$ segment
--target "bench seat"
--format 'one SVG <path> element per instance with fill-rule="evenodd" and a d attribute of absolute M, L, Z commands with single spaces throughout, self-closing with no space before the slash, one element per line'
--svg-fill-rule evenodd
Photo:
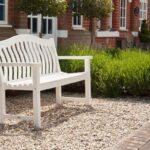
<path fill-rule="evenodd" d="M 73 83 L 84 80 L 86 75 L 88 75 L 84 72 L 72 73 L 59 72 L 61 73 L 56 73 L 44 75 L 40 76 L 40 89 L 41 91 L 44 90 L 56 87 L 56 85 L 58 86 L 62 86 L 68 84 Z M 32 91 L 33 87 L 33 84 L 31 76 L 30 78 L 19 79 L 6 82 L 5 85 L 5 89 L 9 90 L 13 89 L 11 90 L 23 90 Z"/>

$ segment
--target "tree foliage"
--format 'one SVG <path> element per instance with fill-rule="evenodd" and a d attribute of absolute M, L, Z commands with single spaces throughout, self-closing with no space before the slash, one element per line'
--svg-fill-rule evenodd
<path fill-rule="evenodd" d="M 89 18 L 89 19 L 93 18 L 97 18 L 101 19 L 103 17 L 109 16 L 113 9 L 111 8 L 113 8 L 112 5 L 112 0 L 81 0 L 81 4 L 79 10 L 80 14 L 81 14 Z"/>
<path fill-rule="evenodd" d="M 67 7 L 67 3 L 66 0 L 17 0 L 17 8 L 21 11 L 25 12 L 27 14 L 31 14 L 31 13 L 35 15 L 40 14 L 42 14 L 44 16 L 56 16 L 60 15 L 64 13 Z"/>
<path fill-rule="evenodd" d="M 91 45 L 95 44 L 95 26 L 94 19 L 96 18 L 101 19 L 103 17 L 108 17 L 111 13 L 113 11 L 113 7 L 112 0 L 72 0 L 73 11 L 82 15 L 86 17 L 90 20 L 90 24 L 91 38 Z"/>

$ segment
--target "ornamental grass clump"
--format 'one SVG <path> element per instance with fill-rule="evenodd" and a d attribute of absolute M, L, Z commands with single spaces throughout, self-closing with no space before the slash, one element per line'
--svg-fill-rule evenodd
<path fill-rule="evenodd" d="M 91 69 L 92 87 L 92 91 L 94 95 L 100 95 L 112 97 L 120 96 L 124 94 L 135 95 L 146 95 L 150 93 L 150 53 L 148 52 L 141 51 L 136 49 L 127 49 L 122 51 L 118 49 L 100 50 L 96 50 L 94 49 L 92 50 L 85 47 L 79 46 L 74 46 L 69 48 L 61 50 L 60 51 L 60 55 L 92 55 L 93 59 L 91 63 Z M 81 61 L 70 60 L 68 61 L 63 61 L 61 66 L 63 71 L 71 72 L 75 71 L 79 71 L 83 70 L 83 62 Z"/>

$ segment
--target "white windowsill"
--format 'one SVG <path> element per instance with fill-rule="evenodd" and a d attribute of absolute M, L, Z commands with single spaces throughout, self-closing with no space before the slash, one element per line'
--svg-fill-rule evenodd
<path fill-rule="evenodd" d="M 96 31 L 96 37 L 119 37 L 120 35 L 118 31 Z"/>
<path fill-rule="evenodd" d="M 57 37 L 62 38 L 68 38 L 68 30 L 57 30 Z"/>
<path fill-rule="evenodd" d="M 133 37 L 138 37 L 139 33 L 134 31 L 130 32 L 132 33 Z"/>
<path fill-rule="evenodd" d="M 125 28 L 124 28 L 120 28 L 120 31 L 124 31 L 125 32 L 129 30 Z"/>
<path fill-rule="evenodd" d="M 15 29 L 16 33 L 19 34 L 30 34 L 30 30 L 28 29 Z"/>
<path fill-rule="evenodd" d="M 72 29 L 75 30 L 83 30 L 84 32 L 85 28 L 81 27 L 77 27 L 73 26 Z"/>
<path fill-rule="evenodd" d="M 4 24 L 0 24 L 0 27 L 12 27 L 12 25 Z"/>

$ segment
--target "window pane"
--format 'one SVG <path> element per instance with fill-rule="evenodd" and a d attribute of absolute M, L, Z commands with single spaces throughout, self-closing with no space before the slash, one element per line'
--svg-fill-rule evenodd
<path fill-rule="evenodd" d="M 37 18 L 33 18 L 32 28 L 32 32 L 35 33 L 37 33 Z"/>
<path fill-rule="evenodd" d="M 4 4 L 4 0 L 0 0 L 0 4 Z"/>
<path fill-rule="evenodd" d="M 73 24 L 76 25 L 77 25 L 77 23 L 76 20 L 77 22 L 76 16 L 77 18 L 77 14 L 74 14 L 73 19 Z"/>
<path fill-rule="evenodd" d="M 46 34 L 46 19 L 43 19 L 43 34 Z"/>
<path fill-rule="evenodd" d="M 48 34 L 52 34 L 52 19 L 49 19 L 48 22 Z"/>
<path fill-rule="evenodd" d="M 82 21 L 81 19 L 81 15 L 77 14 L 74 14 L 73 17 L 73 25 L 81 26 L 82 24 L 81 20 Z"/>
<path fill-rule="evenodd" d="M 81 25 L 81 17 L 82 16 L 78 15 L 78 25 Z"/>
<path fill-rule="evenodd" d="M 4 6 L 0 5 L 0 21 L 4 21 L 5 19 L 4 20 L 5 16 L 5 12 L 4 14 L 5 11 Z"/>

